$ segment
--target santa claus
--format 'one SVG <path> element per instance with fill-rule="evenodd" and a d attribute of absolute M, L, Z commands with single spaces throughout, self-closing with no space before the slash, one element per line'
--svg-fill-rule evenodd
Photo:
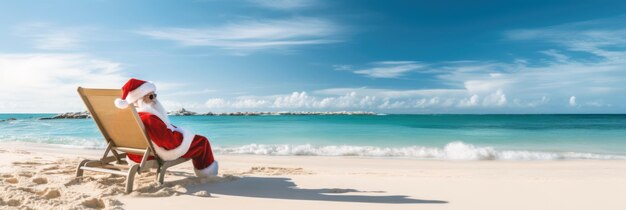
<path fill-rule="evenodd" d="M 193 163 L 195 174 L 200 177 L 216 176 L 218 172 L 218 163 L 214 159 L 210 144 L 207 138 L 200 135 L 196 135 L 188 130 L 182 128 L 171 124 L 166 111 L 157 98 L 156 87 L 152 82 L 148 82 L 132 78 L 122 88 L 123 93 L 122 97 L 115 100 L 115 106 L 121 109 L 127 108 L 131 103 L 135 106 L 149 136 L 153 143 L 156 154 L 163 159 L 167 161 L 181 158 L 191 158 Z M 136 164 L 140 163 L 142 159 L 142 155 L 128 154 L 129 164 Z"/>

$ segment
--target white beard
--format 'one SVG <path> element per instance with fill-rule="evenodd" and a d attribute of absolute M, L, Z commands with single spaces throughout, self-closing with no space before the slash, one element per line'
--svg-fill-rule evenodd
<path fill-rule="evenodd" d="M 167 112 L 160 102 L 159 101 L 155 99 L 152 103 L 145 103 L 142 98 L 136 101 L 136 110 L 139 112 L 147 112 L 155 115 L 161 119 L 170 130 L 174 130 L 174 128 L 170 121 L 168 117 Z"/>

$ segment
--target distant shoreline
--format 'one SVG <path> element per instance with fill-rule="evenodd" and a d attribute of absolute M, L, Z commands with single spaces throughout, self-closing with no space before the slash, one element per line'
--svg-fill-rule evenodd
<path fill-rule="evenodd" d="M 473 115 L 495 116 L 502 115 L 500 116 L 507 115 L 511 116 L 520 115 L 626 115 L 626 113 L 379 113 L 373 112 L 373 115 L 421 115 L 425 116 L 430 115 Z M 47 113 L 41 112 L 43 113 L 0 113 L 0 115 L 58 115 L 68 113 L 73 113 L 71 112 Z M 221 115 L 227 113 L 237 113 L 235 112 L 215 112 L 216 116 L 229 116 L 227 115 Z M 203 114 L 190 115 L 193 116 L 212 116 Z M 171 116 L 178 116 L 174 115 L 168 114 Z M 258 112 L 261 113 L 268 113 L 266 112 Z"/>
<path fill-rule="evenodd" d="M 215 113 L 211 112 L 205 113 L 198 113 L 190 111 L 183 109 L 172 112 L 169 112 L 168 115 L 173 116 L 265 116 L 288 115 L 348 115 L 379 115 L 379 114 L 372 112 L 357 111 L 351 112 L 346 111 L 332 112 L 286 112 L 288 111 L 280 112 L 229 112 Z M 54 116 L 48 117 L 43 117 L 37 119 L 41 120 L 66 119 L 82 119 L 91 118 L 91 114 L 87 111 L 81 112 L 70 112 L 58 114 Z"/>

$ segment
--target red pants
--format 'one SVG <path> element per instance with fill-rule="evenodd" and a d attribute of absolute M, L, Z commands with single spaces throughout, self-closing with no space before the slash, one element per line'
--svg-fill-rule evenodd
<path fill-rule="evenodd" d="M 186 158 L 191 158 L 195 169 L 201 170 L 209 166 L 214 162 L 214 158 L 210 144 L 207 138 L 203 136 L 199 135 L 195 135 L 193 140 L 188 151 L 181 157 Z M 135 162 L 140 163 L 143 157 L 142 155 L 128 154 L 128 158 Z M 151 156 L 147 158 L 150 160 L 155 159 Z"/>

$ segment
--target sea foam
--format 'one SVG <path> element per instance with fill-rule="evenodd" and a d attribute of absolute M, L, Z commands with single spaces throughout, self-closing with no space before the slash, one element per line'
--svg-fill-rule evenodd
<path fill-rule="evenodd" d="M 214 152 L 222 154 L 244 154 L 267 155 L 288 155 L 311 156 L 353 156 L 376 157 L 393 157 L 423 159 L 448 160 L 558 160 L 581 159 L 604 160 L 626 160 L 626 156 L 620 155 L 613 155 L 573 152 L 551 152 L 516 150 L 497 150 L 492 147 L 480 147 L 458 141 L 447 143 L 443 148 L 418 146 L 402 147 L 386 147 L 364 146 L 337 145 L 321 146 L 317 146 L 308 144 L 300 145 L 279 144 L 275 145 L 263 144 L 250 144 L 242 146 L 232 147 L 215 147 Z"/>

